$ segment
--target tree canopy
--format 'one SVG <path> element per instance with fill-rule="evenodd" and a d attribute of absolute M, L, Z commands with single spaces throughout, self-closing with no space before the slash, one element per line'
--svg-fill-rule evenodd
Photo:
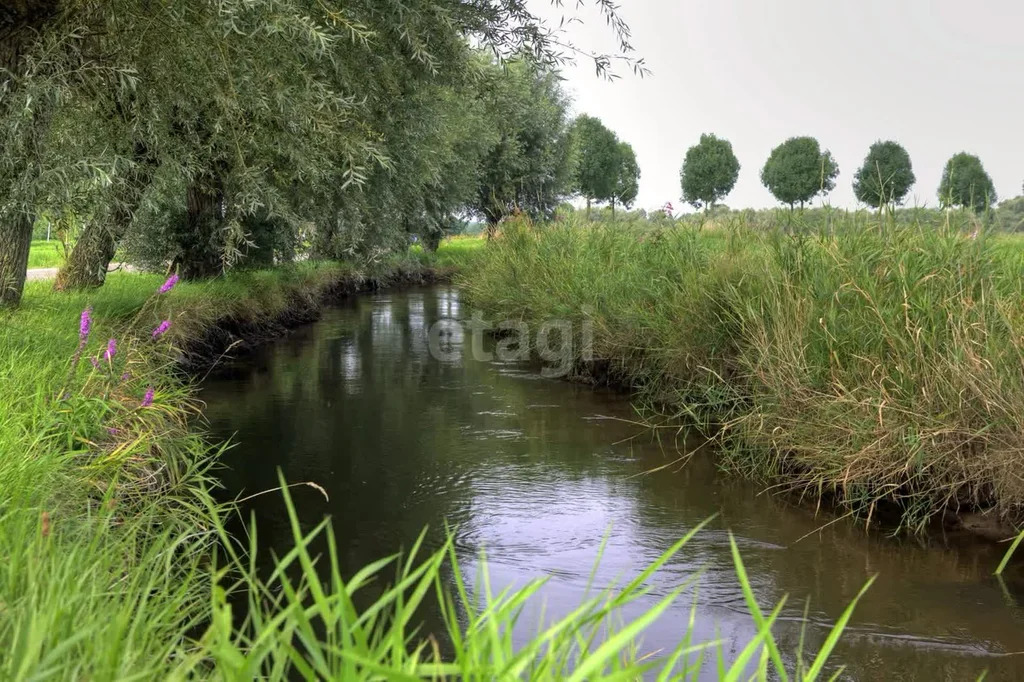
<path fill-rule="evenodd" d="M 712 134 L 703 134 L 698 144 L 688 148 L 680 173 L 682 198 L 696 208 L 711 208 L 721 199 L 728 195 L 734 187 L 739 175 L 740 165 L 730 142 L 719 138 Z"/>
<path fill-rule="evenodd" d="M 597 118 L 584 114 L 575 119 L 571 128 L 573 173 L 572 186 L 573 192 L 586 198 L 588 215 L 592 201 L 611 203 L 613 214 L 616 203 L 628 207 L 635 201 L 639 188 L 640 171 L 632 146 L 622 141 Z"/>
<path fill-rule="evenodd" d="M 819 194 L 823 196 L 835 188 L 835 180 L 839 173 L 839 167 L 828 150 L 822 151 L 817 140 L 812 137 L 793 137 L 773 149 L 761 172 L 761 181 L 777 200 L 792 207 L 798 204 L 803 205 Z"/>
<path fill-rule="evenodd" d="M 567 118 L 568 100 L 561 88 L 557 74 L 526 62 L 515 62 L 486 70 L 480 92 L 486 113 L 496 134 L 496 142 L 483 157 L 476 194 L 470 208 L 485 217 L 492 231 L 502 218 L 515 212 L 521 212 L 534 217 L 548 217 L 570 190 L 571 175 L 569 127 Z"/>
<path fill-rule="evenodd" d="M 856 198 L 863 203 L 876 208 L 881 208 L 886 205 L 901 205 L 916 180 L 909 154 L 903 146 L 893 141 L 878 141 L 872 145 L 863 164 L 856 172 L 853 183 L 853 187 Z"/>
<path fill-rule="evenodd" d="M 616 201 L 628 209 L 632 206 L 638 195 L 641 172 L 632 146 L 626 142 L 618 142 L 618 154 L 619 162 L 617 170 L 615 188 L 612 200 L 614 206 Z"/>
<path fill-rule="evenodd" d="M 943 207 L 956 206 L 968 208 L 980 213 L 995 205 L 998 199 L 993 182 L 977 156 L 961 151 L 950 158 L 944 168 L 938 192 L 940 203 Z"/>
<path fill-rule="evenodd" d="M 615 197 L 621 161 L 620 156 L 619 142 L 614 132 L 610 130 L 598 119 L 583 113 L 574 120 L 571 131 L 575 169 L 573 181 L 573 191 L 584 197 L 587 201 L 588 211 L 592 201 L 603 202 L 610 201 Z"/>

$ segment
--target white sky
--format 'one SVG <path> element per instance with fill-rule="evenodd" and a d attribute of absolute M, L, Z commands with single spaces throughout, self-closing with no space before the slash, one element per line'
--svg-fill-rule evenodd
<path fill-rule="evenodd" d="M 814 135 L 836 158 L 842 171 L 828 202 L 835 206 L 855 207 L 851 181 L 873 141 L 893 138 L 908 148 L 918 180 L 906 203 L 934 206 L 942 169 L 949 156 L 963 150 L 979 155 L 1002 199 L 1020 195 L 1024 172 L 1024 0 L 620 0 L 621 12 L 633 31 L 632 43 L 653 74 L 640 80 L 618 67 L 621 78 L 611 84 L 596 77 L 592 62 L 583 58 L 563 71 L 577 111 L 595 115 L 635 148 L 642 173 L 637 208 L 655 208 L 670 200 L 680 210 L 679 168 L 686 149 L 705 131 L 730 139 L 742 166 L 738 183 L 724 203 L 734 208 L 777 205 L 759 179 L 760 169 L 773 147 L 792 135 Z M 566 28 L 578 46 L 601 51 L 612 51 L 611 31 L 591 7 L 575 10 L 575 0 L 563 0 L 564 8 L 553 7 L 551 0 L 531 0 L 533 11 L 556 24 L 564 16 L 583 19 Z"/>

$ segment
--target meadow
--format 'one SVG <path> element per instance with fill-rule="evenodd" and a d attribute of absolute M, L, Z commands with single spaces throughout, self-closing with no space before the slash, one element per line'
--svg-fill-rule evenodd
<path fill-rule="evenodd" d="M 28 269 L 43 268 L 51 268 L 58 267 L 64 262 L 64 246 L 59 240 L 33 240 L 30 247 Z"/>
<path fill-rule="evenodd" d="M 594 328 L 592 359 L 576 357 L 578 375 L 620 384 L 636 391 L 645 419 L 654 426 L 693 425 L 718 442 L 722 467 L 754 477 L 777 491 L 790 491 L 870 520 L 884 516 L 889 530 L 919 532 L 932 522 L 967 514 L 1001 538 L 1012 535 L 1024 512 L 1024 484 L 1019 475 L 1024 459 L 1024 309 L 1021 275 L 1024 253 L 1018 236 L 985 234 L 970 214 L 932 212 L 891 216 L 818 209 L 810 214 L 727 212 L 713 218 L 629 218 L 588 223 L 572 215 L 550 225 L 511 224 L 461 275 L 470 302 L 493 319 L 514 319 L 536 326 L 550 319 L 568 319 L 579 329 L 588 321 Z"/>

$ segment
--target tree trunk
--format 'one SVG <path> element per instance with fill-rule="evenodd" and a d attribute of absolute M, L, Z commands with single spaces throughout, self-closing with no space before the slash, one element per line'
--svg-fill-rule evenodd
<path fill-rule="evenodd" d="M 32 233 L 32 221 L 25 216 L 15 216 L 0 226 L 0 308 L 8 306 L 16 306 L 20 301 L 25 284 Z"/>
<path fill-rule="evenodd" d="M 484 213 L 487 223 L 486 232 L 488 241 L 492 240 L 496 235 L 499 222 L 501 217 L 497 212 L 487 211 Z"/>
<path fill-rule="evenodd" d="M 611 215 L 613 219 L 615 215 L 615 200 L 614 197 L 611 201 Z"/>
<path fill-rule="evenodd" d="M 224 191 L 220 182 L 215 180 L 211 185 L 198 181 L 191 184 L 187 190 L 184 232 L 181 236 L 179 254 L 174 263 L 179 274 L 183 279 L 190 280 L 211 278 L 221 274 L 223 269 L 222 262 L 223 246 L 220 232 L 223 216 Z"/>
<path fill-rule="evenodd" d="M 23 74 L 24 56 L 27 48 L 47 22 L 56 15 L 58 0 L 20 0 L 6 3 L 0 9 L 0 92 L 9 103 L 18 88 L 18 80 Z M 32 220 L 23 210 L 16 207 L 0 217 L 0 307 L 15 306 L 20 302 L 26 278 L 29 252 L 32 234 Z M 30 123 L 25 134 L 35 135 L 34 127 Z M 0 188 L 0 195 L 7 195 L 7 188 Z"/>
<path fill-rule="evenodd" d="M 92 220 L 87 224 L 68 257 L 67 261 L 58 273 L 54 286 L 55 291 L 71 291 L 99 287 L 104 284 L 109 265 L 115 255 L 117 243 L 110 227 L 100 220 Z"/>
<path fill-rule="evenodd" d="M 117 246 L 130 228 L 135 213 L 156 171 L 158 163 L 144 143 L 137 142 L 133 154 L 136 166 L 126 178 L 121 195 L 115 203 L 108 222 L 97 220 L 90 221 L 74 246 L 67 261 L 58 274 L 54 286 L 56 291 L 67 291 L 99 287 L 103 285 L 109 266 L 115 255 Z"/>
<path fill-rule="evenodd" d="M 591 216 L 591 200 L 589 196 L 586 199 L 586 216 L 588 221 L 590 220 Z"/>

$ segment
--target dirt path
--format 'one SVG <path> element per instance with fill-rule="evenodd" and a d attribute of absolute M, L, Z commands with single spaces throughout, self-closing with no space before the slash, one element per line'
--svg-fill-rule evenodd
<path fill-rule="evenodd" d="M 57 275 L 59 268 L 36 268 L 27 270 L 27 281 L 32 281 L 54 279 Z M 108 272 L 113 272 L 117 270 L 122 270 L 130 272 L 136 270 L 133 266 L 123 263 L 118 263 L 109 265 Z"/>
<path fill-rule="evenodd" d="M 38 268 L 36 269 L 29 269 L 27 272 L 27 281 L 52 279 L 55 278 L 58 272 L 58 268 Z"/>

